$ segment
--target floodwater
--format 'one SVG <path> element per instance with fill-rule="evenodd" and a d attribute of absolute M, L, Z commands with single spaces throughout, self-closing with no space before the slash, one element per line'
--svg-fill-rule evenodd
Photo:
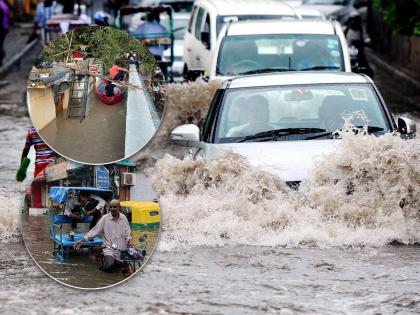
<path fill-rule="evenodd" d="M 119 103 L 112 105 L 107 105 L 101 102 L 93 90 L 89 95 L 88 100 L 88 106 L 89 110 L 85 119 L 81 123 L 78 117 L 69 119 L 62 113 L 53 121 L 40 131 L 41 137 L 55 150 L 65 157 L 81 162 L 94 164 L 107 163 L 123 159 L 125 154 L 126 107 L 126 97 Z"/>
<path fill-rule="evenodd" d="M 127 275 L 123 274 L 123 269 L 116 270 L 110 274 L 99 270 L 97 261 L 91 258 L 85 250 L 78 253 L 72 253 L 69 258 L 63 263 L 58 262 L 52 254 L 53 248 L 53 243 L 50 238 L 49 231 L 48 218 L 46 215 L 36 216 L 22 215 L 22 231 L 24 242 L 33 258 L 42 269 L 55 279 L 69 285 L 81 288 L 101 288 L 113 285 L 127 278 Z M 148 234 L 145 262 L 149 257 L 155 246 L 157 239 L 158 231 L 132 230 L 133 243 L 135 247 L 140 247 L 139 237 L 144 234 Z M 79 224 L 78 232 L 87 232 L 87 224 Z M 142 266 L 136 263 L 137 270 Z M 68 233 L 64 226 L 63 232 Z"/>
<path fill-rule="evenodd" d="M 90 314 L 115 311 L 123 313 L 157 314 L 420 314 L 420 227 L 419 223 L 420 195 L 419 140 L 405 142 L 395 137 L 383 137 L 379 139 L 349 137 L 343 140 L 346 145 L 320 162 L 308 183 L 298 192 L 290 191 L 279 178 L 250 165 L 245 159 L 231 153 L 205 162 L 180 159 L 182 152 L 171 146 L 164 148 L 165 133 L 180 122 L 201 122 L 206 109 L 203 103 L 205 87 L 197 83 L 193 89 L 175 87 L 167 89 L 177 95 L 177 101 L 169 102 L 157 139 L 162 141 L 150 143 L 135 158 L 146 166 L 154 165 L 153 159 L 160 160 L 153 174 L 155 186 L 159 190 L 162 213 L 162 228 L 157 250 L 139 274 L 120 285 L 98 292 L 76 291 L 54 282 L 38 269 L 24 250 L 19 238 L 17 220 L 7 220 L 19 215 L 22 188 L 2 176 L 0 202 L 2 209 L 0 232 L 5 241 L 0 244 L 0 297 L 3 313 L 32 314 L 41 313 Z M 2 120 L 6 127 L 14 129 L 6 135 L 18 137 L 26 128 Z M 360 188 L 348 194 L 348 181 L 358 184 Z M 10 156 L 20 153 L 10 145 Z M 13 176 L 13 164 L 5 175 Z M 337 173 L 345 180 L 335 182 Z M 169 151 L 173 156 L 163 157 Z"/>

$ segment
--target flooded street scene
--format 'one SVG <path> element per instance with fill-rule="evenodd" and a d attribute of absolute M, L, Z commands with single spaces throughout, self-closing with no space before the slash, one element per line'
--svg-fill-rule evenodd
<path fill-rule="evenodd" d="M 62 283 L 81 288 L 98 288 L 110 286 L 120 282 L 128 277 L 124 273 L 121 267 L 117 272 L 105 273 L 98 268 L 96 257 L 90 256 L 85 252 L 73 253 L 65 263 L 61 263 L 53 256 L 53 244 L 51 240 L 47 216 L 36 216 L 22 215 L 22 224 L 23 238 L 26 246 L 33 258 L 42 269 L 49 275 Z M 140 236 L 148 234 L 147 246 L 145 247 L 147 255 L 144 258 L 146 261 L 153 250 L 157 239 L 158 231 L 147 231 L 136 229 L 132 230 L 133 243 L 136 248 L 142 245 L 139 241 Z M 135 266 L 137 269 L 142 266 L 138 261 Z M 85 228 L 84 234 L 89 231 Z"/>
<path fill-rule="evenodd" d="M 128 193 L 118 193 L 130 200 L 151 201 L 158 197 L 161 211 L 161 230 L 149 233 L 148 246 L 157 239 L 156 249 L 139 272 L 122 283 L 99 291 L 76 290 L 51 279 L 42 270 L 62 282 L 87 287 L 95 283 L 110 284 L 90 258 L 88 250 L 73 251 L 63 264 L 57 261 L 46 214 L 39 213 L 47 210 L 46 195 L 55 182 L 68 189 L 68 182 L 84 186 L 96 186 L 95 168 L 82 167 L 60 161 L 45 173 L 44 185 L 34 180 L 32 162 L 22 183 L 15 179 L 30 122 L 22 97 L 26 81 L 19 87 L 10 83 L 0 90 L 0 146 L 2 150 L 0 190 L 0 298 L 3 303 L 1 314 L 36 314 L 40 313 L 93 314 L 108 312 L 153 314 L 420 314 L 420 142 L 418 138 L 420 123 L 420 78 L 416 77 L 415 52 L 407 61 L 412 69 L 405 69 L 398 53 L 388 54 L 381 49 L 371 27 L 372 46 L 365 51 L 369 68 L 374 73 L 373 84 L 361 75 L 326 71 L 260 73 L 230 79 L 229 84 L 220 84 L 223 78 L 165 85 L 166 103 L 161 125 L 152 140 L 122 166 L 135 168 L 136 183 Z M 206 30 L 206 23 L 213 23 L 209 13 L 196 8 L 191 30 L 186 29 L 186 37 L 200 39 L 214 49 L 215 44 Z M 4 80 L 30 71 L 34 57 L 30 54 L 22 59 L 20 68 L 12 67 Z M 227 12 L 229 24 L 239 29 L 243 18 L 239 13 Z M 313 7 L 320 6 L 318 16 L 328 15 L 315 0 L 307 11 L 302 5 L 299 15 L 314 14 Z M 276 52 L 288 55 L 297 47 L 310 46 L 304 41 Z M 263 41 L 261 52 L 271 55 L 275 49 Z M 133 240 L 139 240 L 145 230 L 132 228 Z M 332 99 L 341 110 L 338 120 L 333 114 Z M 87 225 L 78 224 L 77 233 L 87 233 Z M 63 235 L 67 235 L 71 224 L 64 224 Z M 257 67 L 256 62 L 248 62 L 243 68 Z M 220 36 L 231 35 L 224 25 Z M 84 182 L 78 182 L 84 172 L 89 175 Z M 153 184 L 154 195 L 143 184 Z M 111 282 L 120 280 L 120 274 L 113 274 Z M 40 210 L 34 210 L 33 202 L 40 202 Z M 400 46 L 404 51 L 401 40 L 391 36 Z M 250 104 L 261 107 L 254 113 Z M 202 29 L 193 24 L 201 20 Z M 417 138 L 412 132 L 417 127 Z M 328 42 L 326 48 L 335 46 Z"/>
<path fill-rule="evenodd" d="M 29 75 L 27 96 L 30 115 L 35 128 L 46 143 L 63 156 L 84 163 L 108 163 L 123 159 L 135 153 L 149 141 L 159 124 L 162 113 L 157 111 L 156 106 L 150 97 L 152 77 L 154 65 L 153 57 L 145 48 L 138 45 L 136 39 L 123 32 L 110 28 L 93 28 L 79 28 L 60 37 L 45 47 Z M 96 143 L 95 150 L 90 150 L 91 143 Z"/>

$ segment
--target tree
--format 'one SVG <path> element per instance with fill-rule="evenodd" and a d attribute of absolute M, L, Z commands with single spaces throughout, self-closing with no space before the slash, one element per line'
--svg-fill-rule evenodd
<path fill-rule="evenodd" d="M 400 34 L 409 36 L 414 35 L 420 36 L 420 0 L 373 0 L 374 6 L 375 8 L 379 9 L 383 12 L 385 21 L 389 24 L 392 29 Z"/>
<path fill-rule="evenodd" d="M 90 26 L 78 28 L 61 36 L 56 40 L 48 45 L 41 54 L 41 59 L 45 61 L 66 61 L 68 54 L 73 52 L 75 46 L 88 46 L 88 52 L 103 62 L 105 69 L 109 69 L 117 59 L 122 57 L 131 51 L 135 53 L 139 58 L 139 63 L 140 61 L 148 72 L 155 68 L 155 59 L 148 49 L 139 43 L 139 41 L 127 33 L 111 27 Z"/>

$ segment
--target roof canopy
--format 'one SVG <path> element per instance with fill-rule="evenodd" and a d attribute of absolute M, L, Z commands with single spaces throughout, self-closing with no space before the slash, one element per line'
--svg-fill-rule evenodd
<path fill-rule="evenodd" d="M 98 195 L 106 200 L 110 200 L 113 196 L 113 192 L 110 190 L 102 189 L 91 187 L 64 187 L 52 186 L 49 191 L 49 195 L 51 199 L 51 202 L 56 203 L 65 203 L 67 200 L 69 190 L 70 191 L 74 192 L 79 191 L 89 191 L 93 194 L 94 194 Z"/>

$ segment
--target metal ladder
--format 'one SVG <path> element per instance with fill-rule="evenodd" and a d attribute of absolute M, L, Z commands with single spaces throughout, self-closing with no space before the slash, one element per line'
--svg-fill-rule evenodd
<path fill-rule="evenodd" d="M 69 100 L 67 114 L 68 119 L 75 117 L 80 117 L 80 123 L 85 119 L 88 94 L 89 77 L 87 74 L 88 66 L 87 62 L 85 71 L 81 74 L 76 70 L 72 70 L 70 81 L 70 87 Z"/>

